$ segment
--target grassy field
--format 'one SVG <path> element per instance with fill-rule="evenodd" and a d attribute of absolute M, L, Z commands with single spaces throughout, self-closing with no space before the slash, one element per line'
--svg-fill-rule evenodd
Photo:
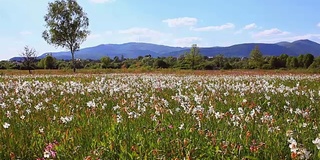
<path fill-rule="evenodd" d="M 112 72 L 108 70 L 95 71 L 81 70 L 74 74 L 69 71 L 56 71 L 34 71 L 33 75 L 28 75 L 26 71 L 3 71 L 0 80 L 0 159 L 132 159 L 285 159 L 320 159 L 320 75 L 308 73 L 277 71 L 181 71 L 177 73 L 173 70 L 147 71 L 111 71 L 120 73 L 105 74 Z"/>

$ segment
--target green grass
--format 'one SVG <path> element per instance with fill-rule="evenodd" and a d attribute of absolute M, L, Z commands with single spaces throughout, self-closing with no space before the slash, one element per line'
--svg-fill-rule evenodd
<path fill-rule="evenodd" d="M 48 154 L 49 158 L 62 159 L 195 159 L 289 159 L 305 155 L 302 151 L 307 150 L 310 155 L 310 159 L 320 159 L 319 151 L 313 141 L 319 136 L 319 129 L 320 75 L 281 74 L 273 75 L 256 75 L 198 74 L 194 75 L 186 74 L 84 74 L 5 76 L 0 77 L 0 159 L 32 159 L 43 158 L 45 150 L 51 151 L 57 155 Z M 296 152 L 291 151 L 289 145 L 290 136 L 297 141 Z M 5 122 L 11 125 L 5 128 Z M 51 142 L 52 148 L 47 149 Z M 291 130 L 293 135 L 287 135 Z"/>

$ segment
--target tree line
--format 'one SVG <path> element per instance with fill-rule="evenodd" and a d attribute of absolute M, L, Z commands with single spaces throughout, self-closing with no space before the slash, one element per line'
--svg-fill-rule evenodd
<path fill-rule="evenodd" d="M 126 58 L 122 56 L 116 56 L 112 58 L 107 56 L 103 57 L 99 60 L 81 60 L 79 59 L 74 61 L 70 60 L 58 60 L 49 54 L 43 59 L 30 58 L 35 55 L 28 52 L 34 53 L 34 49 L 26 47 L 23 54 L 25 56 L 24 60 L 20 62 L 2 61 L 0 63 L 0 69 L 24 69 L 28 70 L 37 69 L 73 69 L 74 66 L 77 69 L 116 69 L 133 68 L 131 69 L 139 68 L 152 69 L 167 68 L 182 69 L 205 70 L 218 70 L 222 69 L 226 70 L 231 69 L 296 69 L 300 68 L 305 69 L 320 69 L 320 57 L 315 57 L 311 54 L 302 54 L 298 56 L 290 56 L 286 54 L 282 54 L 279 56 L 263 56 L 263 55 L 258 46 L 252 49 L 249 57 L 225 57 L 222 53 L 213 57 L 204 56 L 201 54 L 198 46 L 195 44 L 191 47 L 190 51 L 183 54 L 178 57 L 153 57 L 150 55 L 140 56 L 136 58 Z"/>

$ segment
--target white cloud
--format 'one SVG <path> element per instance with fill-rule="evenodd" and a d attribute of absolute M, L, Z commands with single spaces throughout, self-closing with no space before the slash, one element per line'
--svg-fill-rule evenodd
<path fill-rule="evenodd" d="M 191 28 L 191 30 L 196 31 L 218 31 L 227 29 L 231 29 L 235 27 L 235 25 L 231 23 L 227 23 L 219 26 L 211 26 L 196 28 Z"/>
<path fill-rule="evenodd" d="M 90 2 L 97 3 L 106 3 L 116 1 L 114 0 L 90 0 Z"/>
<path fill-rule="evenodd" d="M 174 44 L 175 46 L 186 47 L 190 47 L 191 45 L 201 41 L 202 39 L 198 37 L 185 37 L 183 38 L 179 38 L 174 40 Z"/>
<path fill-rule="evenodd" d="M 28 31 L 21 31 L 19 34 L 23 36 L 32 35 L 32 32 Z"/>
<path fill-rule="evenodd" d="M 320 27 L 320 22 L 316 25 L 319 27 Z"/>
<path fill-rule="evenodd" d="M 247 30 L 253 29 L 257 28 L 257 25 L 255 23 L 250 24 L 247 25 L 242 29 Z"/>
<path fill-rule="evenodd" d="M 188 26 L 192 26 L 196 24 L 198 20 L 196 18 L 186 17 L 181 17 L 179 18 L 167 19 L 162 21 L 162 22 L 167 23 L 169 27 L 173 27 Z"/>
<path fill-rule="evenodd" d="M 277 28 L 273 28 L 271 29 L 265 30 L 254 34 L 253 37 L 262 37 L 277 36 L 286 35 L 290 34 L 289 32 L 285 31 L 281 31 L 281 30 Z"/>
<path fill-rule="evenodd" d="M 128 35 L 126 38 L 126 39 L 130 41 L 143 42 L 155 43 L 159 43 L 163 42 L 165 38 L 167 38 L 168 35 L 164 33 L 154 30 L 147 28 L 141 28 L 135 27 L 137 28 L 130 28 L 125 30 L 121 30 L 117 33 Z"/>

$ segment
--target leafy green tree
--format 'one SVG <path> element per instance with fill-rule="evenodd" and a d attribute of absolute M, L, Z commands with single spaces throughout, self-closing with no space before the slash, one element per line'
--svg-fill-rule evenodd
<path fill-rule="evenodd" d="M 44 31 L 42 35 L 46 42 L 57 47 L 61 47 L 69 49 L 71 53 L 73 65 L 73 70 L 75 73 L 76 69 L 75 52 L 79 49 L 81 44 L 86 40 L 86 38 L 89 34 L 88 28 L 89 24 L 89 20 L 86 14 L 81 6 L 79 6 L 76 0 L 56 0 L 53 2 L 49 2 L 48 13 L 44 17 L 46 24 L 46 28 L 48 29 Z"/>
<path fill-rule="evenodd" d="M 308 68 L 313 62 L 314 60 L 314 56 L 313 55 L 308 53 L 309 54 L 305 54 L 303 60 L 303 64 L 304 68 Z"/>
<path fill-rule="evenodd" d="M 6 66 L 5 62 L 6 63 L 7 62 L 3 61 L 0 61 L 0 69 L 7 69 Z"/>
<path fill-rule="evenodd" d="M 106 56 L 104 58 L 103 56 L 100 60 L 102 64 L 102 68 L 109 68 L 111 63 L 111 61 L 110 57 Z"/>
<path fill-rule="evenodd" d="M 40 60 L 37 64 L 37 68 L 40 69 L 44 69 L 45 68 L 44 65 L 44 58 Z"/>
<path fill-rule="evenodd" d="M 164 60 L 168 66 L 169 67 L 175 67 L 177 64 L 177 58 L 176 57 L 168 56 L 170 57 L 166 57 Z"/>
<path fill-rule="evenodd" d="M 270 67 L 273 69 L 279 68 L 280 64 L 279 66 L 279 61 L 278 57 L 274 56 L 272 56 L 269 60 Z"/>
<path fill-rule="evenodd" d="M 298 63 L 298 67 L 299 67 L 303 68 L 304 66 L 304 56 L 305 55 L 301 54 L 297 57 Z"/>
<path fill-rule="evenodd" d="M 141 61 L 142 65 L 146 67 L 148 66 L 149 67 L 153 67 L 154 61 L 154 59 L 148 56 L 145 56 Z"/>
<path fill-rule="evenodd" d="M 292 68 L 290 69 L 297 68 L 299 67 L 299 65 L 297 57 L 289 57 L 287 58 L 286 67 L 288 68 Z"/>
<path fill-rule="evenodd" d="M 53 56 L 49 55 L 47 55 L 44 59 L 44 63 L 43 61 L 44 65 L 44 69 L 55 69 L 56 67 L 56 60 Z"/>
<path fill-rule="evenodd" d="M 314 60 L 314 56 L 311 54 L 300 54 L 298 57 L 298 59 L 299 67 L 303 68 L 307 68 L 312 64 Z"/>
<path fill-rule="evenodd" d="M 168 68 L 168 64 L 162 59 L 156 59 L 154 62 L 153 67 L 156 68 Z"/>
<path fill-rule="evenodd" d="M 260 50 L 258 46 L 255 46 L 255 47 L 251 52 L 250 54 L 249 65 L 254 68 L 261 68 L 264 62 L 263 55 Z"/>
<path fill-rule="evenodd" d="M 226 62 L 223 67 L 223 69 L 227 70 L 232 69 L 233 69 L 233 68 L 229 62 Z"/>
<path fill-rule="evenodd" d="M 57 60 L 57 65 L 58 69 L 71 69 L 71 67 L 70 62 L 59 60 L 58 62 Z"/>
<path fill-rule="evenodd" d="M 116 55 L 113 59 L 112 63 L 111 64 L 111 68 L 117 69 L 121 68 L 122 64 L 121 62 L 122 62 L 120 58 L 117 56 Z"/>
<path fill-rule="evenodd" d="M 213 62 L 215 66 L 216 67 L 220 69 L 224 67 L 225 59 L 224 55 L 220 54 L 216 55 L 213 59 Z"/>
<path fill-rule="evenodd" d="M 191 69 L 195 69 L 195 67 L 201 63 L 203 59 L 203 57 L 200 53 L 200 51 L 199 47 L 195 44 L 193 44 L 190 50 L 190 52 L 185 54 L 185 61 L 190 64 Z"/>
<path fill-rule="evenodd" d="M 278 58 L 278 68 L 285 68 L 286 67 L 286 63 L 287 59 L 289 56 L 286 54 L 281 54 Z"/>
<path fill-rule="evenodd" d="M 114 64 L 115 63 L 117 63 L 121 62 L 120 58 L 117 56 L 116 55 L 113 59 Z"/>
<path fill-rule="evenodd" d="M 320 68 L 320 57 L 316 57 L 318 58 L 315 58 L 313 62 L 309 67 L 308 69 L 317 69 L 319 72 Z"/>
<path fill-rule="evenodd" d="M 26 47 L 25 45 L 24 50 L 21 54 L 21 55 L 23 58 L 23 64 L 22 62 L 23 67 L 27 69 L 29 72 L 29 74 L 31 74 L 31 70 L 35 68 L 37 66 L 35 65 L 36 59 L 36 50 L 32 48 L 29 48 L 27 45 Z"/>

